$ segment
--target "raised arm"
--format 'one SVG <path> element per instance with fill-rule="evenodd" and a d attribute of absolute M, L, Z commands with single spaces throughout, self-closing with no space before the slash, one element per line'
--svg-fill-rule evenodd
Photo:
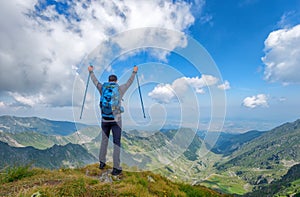
<path fill-rule="evenodd" d="M 101 91 L 102 85 L 98 80 L 95 75 L 93 71 L 94 67 L 93 69 L 93 66 L 89 66 L 88 69 L 88 70 L 90 73 L 91 80 L 92 80 L 94 84 L 97 88 L 100 92 Z"/>
<path fill-rule="evenodd" d="M 133 71 L 130 77 L 127 81 L 126 83 L 121 85 L 120 88 L 122 95 L 124 94 L 131 85 L 133 82 L 136 74 L 138 70 L 138 67 L 136 66 L 134 66 Z"/>

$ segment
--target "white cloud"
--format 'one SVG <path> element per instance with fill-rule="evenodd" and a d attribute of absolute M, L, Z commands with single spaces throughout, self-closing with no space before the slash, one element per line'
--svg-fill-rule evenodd
<path fill-rule="evenodd" d="M 4 102 L 0 101 L 0 108 L 2 108 L 6 106 Z"/>
<path fill-rule="evenodd" d="M 283 84 L 296 83 L 300 83 L 300 78 L 299 76 L 300 70 L 300 24 L 288 29 L 282 29 L 275 31 L 271 32 L 268 37 L 265 41 L 265 55 L 262 59 L 263 63 L 266 65 L 264 73 L 265 80 L 273 82 L 279 82 Z"/>
<path fill-rule="evenodd" d="M 231 88 L 230 85 L 230 84 L 226 79 L 223 84 L 218 85 L 218 88 L 223 90 L 227 90 Z"/>
<path fill-rule="evenodd" d="M 200 79 L 197 75 L 197 77 L 182 77 L 175 80 L 174 80 L 172 84 L 160 84 L 155 87 L 148 95 L 149 96 L 153 99 L 159 102 L 164 103 L 168 103 L 172 100 L 175 100 L 179 98 L 183 98 L 189 87 L 193 89 L 196 93 L 203 94 L 205 93 L 204 88 L 210 86 L 216 85 L 219 79 L 215 77 L 210 75 L 202 75 Z"/>
<path fill-rule="evenodd" d="M 35 96 L 37 95 L 31 96 L 25 96 L 18 93 L 10 93 L 10 94 L 14 99 L 15 101 L 21 105 L 26 106 L 33 107 L 37 105 L 37 104 L 44 103 L 45 101 L 45 97 L 44 99 L 43 95 Z"/>
<path fill-rule="evenodd" d="M 97 46 L 103 41 L 107 40 L 111 35 L 129 29 L 145 27 L 156 27 L 173 29 L 179 31 L 183 31 L 193 24 L 194 18 L 191 12 L 191 4 L 183 1 L 140 0 L 142 1 L 128 0 L 120 1 L 116 0 L 108 1 L 104 0 L 96 1 L 83 0 L 68 1 L 64 1 L 67 5 L 65 13 L 58 12 L 56 5 L 47 5 L 46 1 L 30 0 L 0 1 L 0 77 L 0 92 L 9 92 L 11 97 L 18 103 L 29 106 L 34 106 L 37 104 L 41 104 L 53 106 L 72 106 L 72 99 L 73 83 L 76 76 L 74 69 L 83 57 Z M 158 38 L 169 42 L 172 47 L 185 45 L 183 39 L 166 34 Z M 84 88 L 83 79 L 80 88 Z M 81 96 L 77 103 L 81 105 Z M 197 1 L 199 5 L 203 6 L 204 4 Z M 127 45 L 132 42 L 127 41 Z M 58 1 L 55 3 L 62 3 Z"/>
<path fill-rule="evenodd" d="M 194 21 L 194 17 L 190 14 L 190 5 L 183 1 L 171 1 L 167 0 L 167 1 L 156 0 L 152 1 L 144 0 L 139 1 L 133 0 L 129 0 L 123 2 L 117 1 L 122 7 L 129 9 L 125 14 L 128 18 L 128 24 L 129 28 L 152 27 L 162 27 L 171 29 L 180 30 L 184 29 L 191 25 Z"/>
<path fill-rule="evenodd" d="M 211 86 L 216 84 L 217 83 L 219 79 L 213 76 L 209 75 L 202 75 L 200 79 L 197 75 L 197 77 L 193 77 L 191 78 L 185 77 L 183 78 L 190 86 L 194 88 L 197 93 L 204 94 L 205 92 L 203 88 L 207 86 Z"/>
<path fill-rule="evenodd" d="M 288 11 L 286 12 L 282 15 L 280 20 L 277 24 L 278 27 L 281 28 L 289 28 L 295 25 L 296 23 L 294 22 L 299 21 L 300 13 L 295 11 Z"/>
<path fill-rule="evenodd" d="M 177 47 L 186 47 L 187 43 L 186 35 L 182 32 L 180 33 L 176 31 L 172 31 L 168 29 L 154 28 L 151 29 L 143 28 L 141 29 L 136 29 L 131 33 L 126 33 L 119 36 L 110 40 L 113 43 L 117 43 L 121 50 L 127 52 L 128 50 L 137 49 L 137 51 L 132 51 L 125 55 L 133 55 L 140 50 L 144 50 L 139 48 L 140 46 L 151 47 L 146 51 L 151 53 L 151 55 L 163 61 L 167 62 L 167 56 L 170 52 Z M 166 46 L 168 50 L 165 50 Z"/>
<path fill-rule="evenodd" d="M 176 98 L 176 95 L 171 85 L 169 84 L 160 84 L 156 86 L 148 95 L 149 96 L 153 99 L 161 103 L 169 103 L 171 100 Z"/>
<path fill-rule="evenodd" d="M 260 106 L 264 107 L 268 107 L 268 97 L 264 94 L 257 94 L 259 95 L 248 97 L 246 97 L 243 101 L 243 105 L 246 107 L 251 108 L 255 108 Z"/>

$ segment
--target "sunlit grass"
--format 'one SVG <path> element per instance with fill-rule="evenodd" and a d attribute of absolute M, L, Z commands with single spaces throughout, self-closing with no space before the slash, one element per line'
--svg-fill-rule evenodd
<path fill-rule="evenodd" d="M 198 186 L 193 186 L 186 184 L 173 182 L 162 176 L 151 172 L 124 172 L 120 179 L 115 179 L 111 182 L 101 182 L 99 177 L 101 176 L 103 172 L 107 172 L 108 167 L 104 170 L 98 169 L 98 164 L 93 164 L 82 168 L 72 169 L 46 170 L 47 169 L 32 169 L 28 166 L 22 167 L 15 167 L 1 173 L 0 196 L 20 196 L 24 197 L 37 196 L 86 196 L 90 197 L 97 196 L 159 196 L 163 197 L 176 196 L 223 196 L 220 194 L 212 190 Z"/>
<path fill-rule="evenodd" d="M 201 185 L 211 188 L 217 189 L 223 193 L 236 194 L 242 195 L 248 192 L 250 188 L 246 189 L 245 190 L 245 186 L 247 186 L 247 183 L 244 181 L 236 177 L 232 177 L 220 175 L 215 174 L 215 175 L 210 176 L 208 179 L 202 182 L 201 181 Z"/>

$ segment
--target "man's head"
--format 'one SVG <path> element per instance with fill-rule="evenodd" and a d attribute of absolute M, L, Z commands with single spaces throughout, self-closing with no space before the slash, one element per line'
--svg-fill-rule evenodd
<path fill-rule="evenodd" d="M 110 75 L 108 79 L 109 82 L 117 82 L 117 76 L 115 75 Z"/>

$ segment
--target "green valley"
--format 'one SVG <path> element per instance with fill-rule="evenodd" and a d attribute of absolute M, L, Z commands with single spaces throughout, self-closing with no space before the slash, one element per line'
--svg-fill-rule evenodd
<path fill-rule="evenodd" d="M 140 172 L 149 171 L 162 175 L 172 182 L 183 182 L 193 185 L 201 185 L 215 190 L 222 193 L 242 195 L 254 195 L 260 191 L 269 191 L 268 186 L 279 183 L 285 187 L 276 193 L 299 193 L 299 173 L 294 173 L 293 179 L 283 178 L 292 172 L 299 172 L 299 167 L 292 170 L 300 161 L 300 151 L 299 147 L 300 135 L 300 120 L 291 123 L 287 123 L 270 130 L 262 132 L 252 131 L 240 134 L 234 134 L 220 133 L 219 138 L 213 146 L 209 146 L 205 140 L 204 132 L 199 135 L 193 130 L 188 128 L 172 129 L 165 129 L 161 131 L 149 132 L 133 130 L 123 131 L 121 160 L 124 166 L 124 172 L 133 169 Z M 29 164 L 33 167 L 54 168 L 74 167 L 81 166 L 97 161 L 101 138 L 99 126 L 87 126 L 64 136 L 32 131 L 26 131 L 20 128 L 21 132 L 14 132 L 0 131 L 0 140 L 6 143 L 1 144 L 8 151 L 1 155 L 2 161 L 9 161 L 1 166 L 11 166 L 16 163 Z M 112 140 L 108 149 L 108 160 L 111 161 L 112 155 Z M 53 162 L 38 162 L 52 158 Z M 48 154 L 53 155 L 47 159 Z"/>

